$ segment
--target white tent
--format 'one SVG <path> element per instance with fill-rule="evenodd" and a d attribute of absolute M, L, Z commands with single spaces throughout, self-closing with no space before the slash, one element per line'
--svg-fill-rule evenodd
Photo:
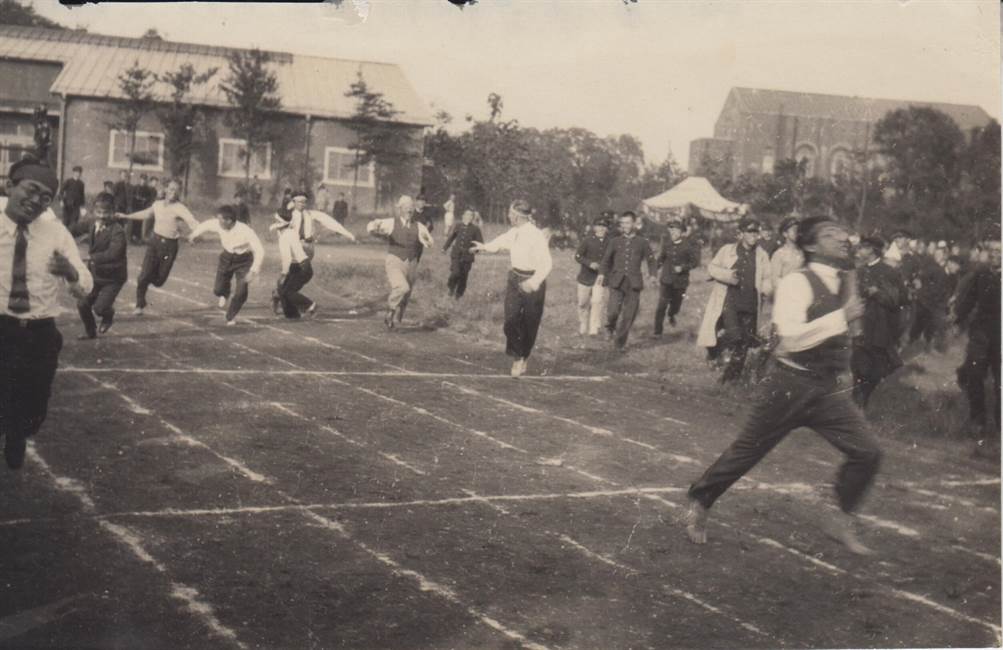
<path fill-rule="evenodd" d="M 707 179 L 702 177 L 688 177 L 670 189 L 656 196 L 643 200 L 643 204 L 649 209 L 655 211 L 674 211 L 682 209 L 689 205 L 695 206 L 705 218 L 726 222 L 735 221 L 746 212 L 747 206 L 727 200 L 718 193 Z"/>

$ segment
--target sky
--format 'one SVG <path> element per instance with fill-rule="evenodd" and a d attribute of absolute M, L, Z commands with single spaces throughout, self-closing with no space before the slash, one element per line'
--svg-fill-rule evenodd
<path fill-rule="evenodd" d="M 257 47 L 310 55 L 399 63 L 425 103 L 454 115 L 454 129 L 463 127 L 465 115 L 486 118 L 488 93 L 497 92 L 504 100 L 503 117 L 537 128 L 582 126 L 602 136 L 630 133 L 642 141 L 648 163 L 660 163 L 670 151 L 685 169 L 690 140 L 710 136 L 730 87 L 741 86 L 898 99 L 976 104 L 998 119 L 1000 115 L 1000 6 L 994 1 L 937 0 L 738 2 L 654 0 L 484 0 L 460 10 L 445 0 L 345 0 L 342 4 L 194 3 L 116 3 L 67 8 L 52 0 L 32 0 L 38 13 L 66 25 L 114 35 L 139 36 L 152 26 L 170 40 L 239 47 Z"/>

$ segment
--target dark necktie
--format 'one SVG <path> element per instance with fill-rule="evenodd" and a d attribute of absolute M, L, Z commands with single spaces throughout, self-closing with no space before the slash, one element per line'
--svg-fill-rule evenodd
<path fill-rule="evenodd" d="M 15 313 L 23 313 L 29 311 L 30 305 L 27 283 L 27 240 L 26 235 L 27 225 L 18 223 L 16 227 L 16 240 L 14 250 L 11 287 L 8 305 L 8 309 Z"/>

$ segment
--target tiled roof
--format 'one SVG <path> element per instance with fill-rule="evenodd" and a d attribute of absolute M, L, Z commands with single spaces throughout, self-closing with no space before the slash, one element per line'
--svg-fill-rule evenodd
<path fill-rule="evenodd" d="M 967 131 L 971 128 L 985 126 L 990 120 L 990 116 L 980 106 L 905 100 L 894 100 L 774 90 L 737 87 L 732 89 L 740 110 L 745 112 L 828 118 L 832 119 L 874 122 L 890 111 L 911 106 L 918 106 L 934 108 L 951 116 L 962 130 Z"/>
<path fill-rule="evenodd" d="M 73 96 L 109 98 L 121 97 L 117 84 L 117 76 L 135 63 L 158 74 L 176 70 L 184 63 L 191 63 L 199 72 L 214 67 L 220 68 L 213 80 L 201 87 L 193 98 L 196 103 L 224 107 L 229 105 L 217 84 L 227 74 L 227 56 L 236 49 L 158 40 L 107 36 L 77 31 L 0 25 L 0 58 L 61 62 L 64 66 L 50 90 L 55 93 Z M 278 79 L 283 112 L 344 119 L 354 112 L 354 101 L 343 96 L 360 71 L 371 90 L 381 92 L 401 114 L 396 117 L 397 122 L 419 125 L 432 124 L 429 110 L 397 65 L 271 52 L 272 60 L 270 64 Z M 167 99 L 169 90 L 165 83 L 153 87 L 158 98 Z"/>

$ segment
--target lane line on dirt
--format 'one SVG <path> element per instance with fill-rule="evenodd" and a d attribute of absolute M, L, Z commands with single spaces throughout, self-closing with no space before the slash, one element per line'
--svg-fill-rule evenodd
<path fill-rule="evenodd" d="M 384 371 L 328 371 L 303 369 L 299 370 L 284 370 L 208 368 L 201 367 L 179 368 L 87 367 L 71 366 L 64 368 L 60 368 L 60 372 L 106 374 L 110 373 L 147 375 L 152 374 L 206 375 L 297 376 L 391 377 L 398 377 L 442 379 L 501 379 L 512 381 L 510 374 L 486 374 L 401 371 L 390 372 Z M 606 381 L 610 378 L 606 376 L 555 375 L 538 377 L 536 380 L 600 382 Z"/>
<path fill-rule="evenodd" d="M 419 413 L 459 428 L 465 430 L 475 431 L 457 423 L 453 422 L 428 411 L 421 407 L 415 406 L 397 399 L 381 395 L 373 391 L 370 391 L 333 377 L 325 377 L 326 380 L 348 386 L 372 395 L 412 409 Z M 975 622 L 991 630 L 995 634 L 999 636 L 1001 628 L 993 623 L 979 620 L 945 606 L 937 604 L 919 595 L 914 598 L 910 598 L 911 602 L 915 602 L 923 604 L 929 602 L 937 605 L 936 610 L 941 611 L 946 610 L 955 613 L 951 616 L 959 620 L 966 620 L 970 622 Z M 828 564 L 770 538 L 761 537 L 763 538 L 755 537 L 762 543 L 780 548 L 790 553 L 803 558 L 813 564 L 820 565 L 824 565 Z M 672 508 L 682 508 L 678 504 L 674 504 L 660 497 L 648 494 L 646 498 L 653 499 L 666 504 L 672 504 Z M 888 591 L 888 588 L 881 584 L 877 583 L 882 589 L 894 596 L 899 597 L 900 590 Z M 251 351 L 270 357 L 275 356 L 265 352 L 257 350 L 248 346 L 242 346 Z M 858 579 L 867 582 L 873 582 L 873 580 L 865 577 L 854 574 L 849 574 Z M 828 565 L 841 574 L 847 574 L 848 572 L 833 565 Z M 274 329 L 283 332 L 287 331 L 270 325 L 270 329 Z M 205 329 L 195 323 L 194 327 L 198 329 Z M 226 341 L 238 345 L 242 345 L 228 340 Z M 725 526 L 724 522 L 718 522 Z"/>
<path fill-rule="evenodd" d="M 394 575 L 414 580 L 422 591 L 432 593 L 457 605 L 477 620 L 530 650 L 550 650 L 546 646 L 533 642 L 519 632 L 510 628 L 464 601 L 450 589 L 430 579 L 418 572 L 404 567 L 384 553 L 378 551 L 351 535 L 343 525 L 309 510 L 301 509 L 295 510 L 326 529 L 337 533 L 345 540 L 352 543 L 372 557 L 389 568 Z M 139 554 L 143 549 L 138 536 L 130 540 L 126 528 L 102 520 L 102 526 L 118 535 L 121 540 L 131 547 L 140 558 L 149 562 L 162 573 L 167 569 L 143 551 L 145 557 Z M 211 608 L 195 599 L 197 590 L 178 583 L 178 588 L 172 590 L 172 596 L 184 600 L 188 598 L 191 611 L 207 616 L 212 614 Z M 246 479 L 255 476 L 261 477 L 261 481 L 271 485 L 278 496 L 291 504 L 300 505 L 297 499 L 276 486 L 274 479 L 253 472 L 241 473 Z M 169 430 L 176 431 L 180 429 L 151 411 L 152 415 Z M 104 388 L 117 395 L 121 393 L 118 388 L 103 382 L 97 382 Z M 227 459 L 221 454 L 213 452 L 219 459 Z M 201 446 L 212 451 L 206 444 L 196 441 Z"/>
<path fill-rule="evenodd" d="M 565 534 L 552 531 L 538 526 L 536 531 L 554 538 L 571 547 L 589 559 L 596 561 L 625 572 L 629 576 L 640 575 L 640 571 L 589 548 L 580 542 Z M 770 639 L 777 640 L 775 636 L 765 632 L 754 625 L 709 603 L 686 591 L 672 587 L 663 587 L 664 592 L 694 604 L 712 613 L 727 619 L 742 628 Z M 502 514 L 511 516 L 510 511 L 486 499 L 477 498 L 477 501 Z M 474 497 L 479 496 L 472 491 L 462 490 Z"/>
<path fill-rule="evenodd" d="M 98 525 L 120 543 L 130 550 L 137 559 L 150 566 L 168 580 L 170 587 L 169 596 L 174 599 L 180 601 L 184 609 L 193 615 L 215 635 L 240 648 L 248 648 L 246 644 L 239 640 L 235 631 L 222 623 L 215 614 L 212 605 L 202 599 L 197 589 L 172 579 L 167 567 L 154 558 L 145 547 L 142 536 L 128 528 L 99 518 Z M 58 490 L 63 491 L 77 498 L 86 512 L 93 513 L 95 509 L 94 501 L 76 479 L 57 475 L 51 467 L 43 458 L 32 443 L 28 448 L 28 455 L 34 465 L 40 468 L 45 475 L 50 479 Z"/>

